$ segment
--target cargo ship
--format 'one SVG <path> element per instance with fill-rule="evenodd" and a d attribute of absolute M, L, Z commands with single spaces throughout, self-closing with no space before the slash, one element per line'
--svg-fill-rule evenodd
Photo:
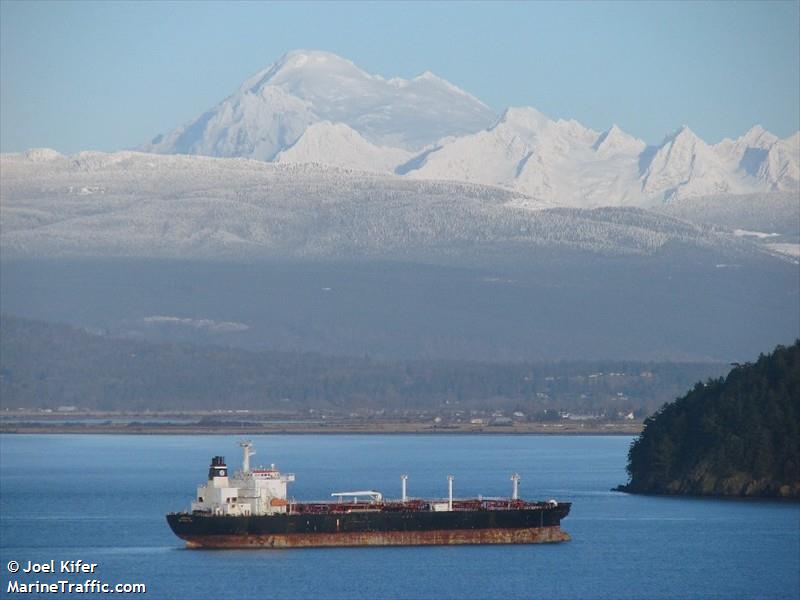
<path fill-rule="evenodd" d="M 242 469 L 231 476 L 223 456 L 213 456 L 208 472 L 208 480 L 197 488 L 197 494 L 189 511 L 167 514 L 167 521 L 173 532 L 191 548 L 276 548 L 413 545 L 490 544 L 520 544 L 561 542 L 571 539 L 559 524 L 570 512 L 571 503 L 552 500 L 530 503 L 519 498 L 519 475 L 511 475 L 512 493 L 510 497 L 453 498 L 453 476 L 448 476 L 448 497 L 441 499 L 420 499 L 407 496 L 407 475 L 401 475 L 401 499 L 388 500 L 379 491 L 365 490 L 331 493 L 331 500 L 298 502 L 288 497 L 287 486 L 296 479 L 293 474 L 281 473 L 275 466 L 250 468 L 250 459 L 254 453 L 251 442 L 240 442 L 243 452 Z"/>

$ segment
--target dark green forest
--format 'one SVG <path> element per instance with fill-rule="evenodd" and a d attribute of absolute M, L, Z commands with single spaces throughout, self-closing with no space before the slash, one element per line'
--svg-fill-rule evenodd
<path fill-rule="evenodd" d="M 648 414 L 698 379 L 723 374 L 730 366 L 708 363 L 580 362 L 546 363 L 488 363 L 444 360 L 383 362 L 366 358 L 278 352 L 258 352 L 222 347 L 175 344 L 109 337 L 66 326 L 4 316 L 0 321 L 0 394 L 3 409 L 72 407 L 108 411 L 241 409 L 298 412 L 312 408 L 338 411 L 365 410 L 417 411 L 423 409 L 450 412 L 469 409 L 522 411 L 528 418 L 550 420 L 561 411 L 617 418 L 622 413 Z"/>
<path fill-rule="evenodd" d="M 643 432 L 631 445 L 627 469 L 631 482 L 619 489 L 632 492 L 674 494 L 752 496 L 788 496 L 800 498 L 800 340 L 790 347 L 778 346 L 771 355 L 761 355 L 756 362 L 736 366 L 726 377 L 696 384 L 688 394 L 664 406 L 656 413 L 645 420 Z"/>

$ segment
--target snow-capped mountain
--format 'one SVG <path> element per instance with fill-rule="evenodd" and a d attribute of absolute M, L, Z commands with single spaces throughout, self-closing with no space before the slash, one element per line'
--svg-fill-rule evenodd
<path fill-rule="evenodd" d="M 493 127 L 477 133 L 443 141 L 439 146 L 416 162 L 415 167 L 406 171 L 408 177 L 464 180 L 510 188 L 537 198 L 548 200 L 561 205 L 586 206 L 638 204 L 640 197 L 635 192 L 639 153 L 645 144 L 614 127 L 601 134 L 587 128 L 575 121 L 552 120 L 533 108 L 509 108 Z"/>
<path fill-rule="evenodd" d="M 428 71 L 410 80 L 368 74 L 349 61 L 329 52 L 301 50 L 290 52 L 243 83 L 236 92 L 203 115 L 142 147 L 147 152 L 248 158 L 281 163 L 316 163 L 381 173 L 394 173 L 413 179 L 441 179 L 499 186 L 558 205 L 585 207 L 630 205 L 647 207 L 684 198 L 723 194 L 744 194 L 800 190 L 800 133 L 783 140 L 757 126 L 739 138 L 708 145 L 685 125 L 651 147 L 614 125 L 600 133 L 571 120 L 552 120 L 532 107 L 508 108 L 498 120 L 491 109 L 476 98 Z"/>
<path fill-rule="evenodd" d="M 713 147 L 723 160 L 731 164 L 742 167 L 748 174 L 754 175 L 760 162 L 759 158 L 763 152 L 767 152 L 772 145 L 777 142 L 778 138 L 757 124 L 737 140 L 724 139 Z M 750 151 L 750 155 L 746 160 L 744 156 Z"/>
<path fill-rule="evenodd" d="M 768 148 L 766 157 L 760 163 L 753 161 L 759 166 L 755 175 L 758 180 L 769 186 L 770 191 L 797 190 L 800 177 L 800 161 L 798 157 L 800 153 L 800 132 L 796 132 L 793 136 L 775 142 Z"/>
<path fill-rule="evenodd" d="M 714 195 L 798 190 L 798 164 L 800 160 L 796 135 L 783 141 L 762 130 L 753 130 L 738 140 L 709 146 L 685 125 L 656 146 L 649 146 L 614 126 L 600 134 L 574 121 L 552 120 L 532 108 L 508 109 L 495 125 L 484 131 L 442 141 L 438 146 L 408 161 L 413 168 L 399 167 L 409 177 L 463 180 L 506 187 L 556 204 L 583 207 L 610 205 L 649 206 L 680 198 Z"/>
<path fill-rule="evenodd" d="M 662 198 L 668 200 L 683 196 L 700 196 L 724 193 L 740 193 L 751 190 L 738 182 L 726 168 L 720 156 L 707 144 L 692 132 L 686 125 L 667 137 L 658 148 L 654 148 L 652 156 L 646 163 L 642 164 L 641 187 L 643 193 L 648 197 Z"/>
<path fill-rule="evenodd" d="M 371 144 L 409 150 L 418 150 L 444 137 L 475 131 L 490 125 L 496 117 L 490 108 L 469 94 L 429 72 L 409 80 L 368 74 L 347 60 L 329 52 L 298 50 L 286 54 L 273 64 L 244 82 L 236 92 L 195 120 L 164 135 L 159 135 L 140 149 L 147 151 L 170 154 L 197 154 L 222 157 L 243 157 L 269 161 L 296 143 L 310 125 L 324 121 L 347 125 Z M 328 127 L 332 143 L 341 141 L 341 131 Z M 328 153 L 314 157 L 314 161 L 335 162 Z"/>

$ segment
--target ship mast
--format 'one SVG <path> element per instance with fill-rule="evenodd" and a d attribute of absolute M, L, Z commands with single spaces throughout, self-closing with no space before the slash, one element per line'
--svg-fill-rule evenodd
<path fill-rule="evenodd" d="M 243 456 L 242 469 L 243 473 L 250 473 L 250 457 L 257 453 L 251 449 L 253 444 L 250 440 L 238 442 L 243 449 Z"/>
<path fill-rule="evenodd" d="M 517 473 L 513 473 L 511 477 L 512 485 L 512 500 L 518 500 L 519 496 L 519 482 L 521 478 Z"/>
<path fill-rule="evenodd" d="M 454 476 L 448 474 L 447 478 L 448 482 L 448 510 L 451 511 L 453 510 L 453 486 Z"/>

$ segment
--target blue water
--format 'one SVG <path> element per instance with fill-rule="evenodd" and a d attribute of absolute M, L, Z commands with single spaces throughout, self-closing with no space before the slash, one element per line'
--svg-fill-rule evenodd
<path fill-rule="evenodd" d="M 109 583 L 146 583 L 148 598 L 482 598 L 800 598 L 800 506 L 789 503 L 629 496 L 608 490 L 625 479 L 624 464 L 630 437 L 279 435 L 254 437 L 258 462 L 273 463 L 298 477 L 289 490 L 298 499 L 324 498 L 336 490 L 377 489 L 392 497 L 400 496 L 399 474 L 408 472 L 410 496 L 445 496 L 447 474 L 454 474 L 456 495 L 508 495 L 511 472 L 521 473 L 523 498 L 572 500 L 574 510 L 562 524 L 574 540 L 555 545 L 215 551 L 187 550 L 167 527 L 163 514 L 187 507 L 197 485 L 204 480 L 210 455 L 225 454 L 230 465 L 240 463 L 236 438 L 226 436 L 26 436 L 0 435 L 0 581 L 4 596 L 10 578 L 6 562 L 79 559 L 100 564 L 91 577 Z M 18 582 L 70 580 L 83 581 L 88 575 L 16 575 Z"/>

